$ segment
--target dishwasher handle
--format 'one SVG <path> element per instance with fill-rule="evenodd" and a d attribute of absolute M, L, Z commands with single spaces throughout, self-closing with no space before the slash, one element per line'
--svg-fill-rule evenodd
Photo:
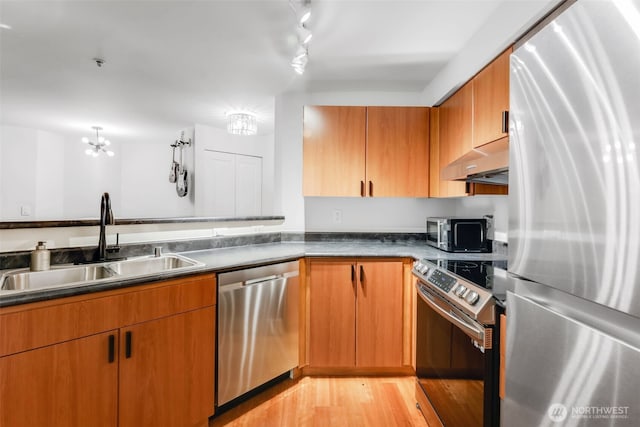
<path fill-rule="evenodd" d="M 241 288 L 253 286 L 269 282 L 281 280 L 286 280 L 287 278 L 299 276 L 299 271 L 291 271 L 285 273 L 272 275 L 249 279 L 243 281 L 239 281 L 232 283 L 226 283 L 220 285 L 220 292 L 226 292 Z"/>
<path fill-rule="evenodd" d="M 284 276 L 282 275 L 273 275 L 269 276 L 247 280 L 243 282 L 243 286 L 249 286 L 257 284 L 264 282 L 270 281 L 281 278 Z"/>

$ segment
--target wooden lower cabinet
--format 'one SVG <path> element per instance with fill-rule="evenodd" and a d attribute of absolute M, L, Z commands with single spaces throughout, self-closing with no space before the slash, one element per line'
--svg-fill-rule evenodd
<path fill-rule="evenodd" d="M 118 404 L 118 365 L 115 355 L 111 362 L 109 356 L 109 341 L 111 336 L 115 346 L 118 330 L 103 333 L 0 358 L 0 426 L 5 427 L 43 426 L 52 427 L 113 427 L 117 426 Z"/>
<path fill-rule="evenodd" d="M 402 333 L 403 323 L 402 297 L 403 293 L 402 280 L 402 261 L 381 262 L 371 261 L 358 263 L 359 276 L 357 294 L 356 317 L 356 367 L 402 367 L 403 337 Z"/>
<path fill-rule="evenodd" d="M 309 365 L 315 367 L 355 367 L 356 353 L 356 304 L 355 263 L 349 261 L 339 262 L 333 262 L 311 261 L 310 266 L 311 285 L 310 290 L 310 320 Z"/>
<path fill-rule="evenodd" d="M 309 367 L 316 368 L 398 368 L 403 367 L 403 262 L 399 260 L 376 261 L 360 260 L 313 260 L 309 261 L 309 303 L 310 311 L 309 334 Z"/>
<path fill-rule="evenodd" d="M 120 336 L 119 427 L 133 427 L 146 425 L 154 427 L 194 426 L 208 418 L 214 405 L 214 363 L 215 311 L 213 307 L 198 310 L 140 324 L 122 330 Z M 130 344 L 128 353 L 126 340 L 129 335 Z"/>
<path fill-rule="evenodd" d="M 214 412 L 214 390 L 215 320 L 216 287 L 215 276 L 211 274 L 155 283 L 124 289 L 0 309 L 0 371 L 0 427 L 22 427 L 27 426 L 70 427 L 98 426 L 111 427 L 204 427 Z M 58 325 L 45 335 L 39 331 L 49 328 L 45 323 Z M 117 327 L 105 331 L 104 324 Z M 106 318 L 95 313 L 111 313 Z"/>

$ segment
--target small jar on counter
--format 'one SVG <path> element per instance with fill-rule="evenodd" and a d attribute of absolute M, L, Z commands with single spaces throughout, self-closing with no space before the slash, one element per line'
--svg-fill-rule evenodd
<path fill-rule="evenodd" d="M 46 242 L 40 241 L 37 245 L 34 251 L 31 252 L 30 271 L 44 271 L 49 270 L 50 266 L 50 251 L 46 247 Z"/>

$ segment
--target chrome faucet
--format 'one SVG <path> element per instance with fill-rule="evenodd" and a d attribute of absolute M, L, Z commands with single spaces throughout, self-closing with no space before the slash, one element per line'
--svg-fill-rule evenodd
<path fill-rule="evenodd" d="M 98 261 L 105 261 L 107 258 L 106 229 L 106 225 L 112 225 L 115 223 L 111 207 L 110 196 L 106 191 L 102 196 L 101 200 L 100 223 L 100 230 L 98 248 Z"/>

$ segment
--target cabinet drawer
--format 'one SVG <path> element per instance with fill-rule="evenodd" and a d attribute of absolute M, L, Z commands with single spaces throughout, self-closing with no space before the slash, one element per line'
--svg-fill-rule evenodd
<path fill-rule="evenodd" d="M 27 304 L 18 311 L 13 307 L 0 311 L 0 357 L 6 355 L 28 350 L 106 331 L 207 306 L 216 305 L 216 284 L 214 274 L 198 276 L 152 283 L 148 285 L 92 294 L 61 300 L 59 304 L 41 303 Z"/>

